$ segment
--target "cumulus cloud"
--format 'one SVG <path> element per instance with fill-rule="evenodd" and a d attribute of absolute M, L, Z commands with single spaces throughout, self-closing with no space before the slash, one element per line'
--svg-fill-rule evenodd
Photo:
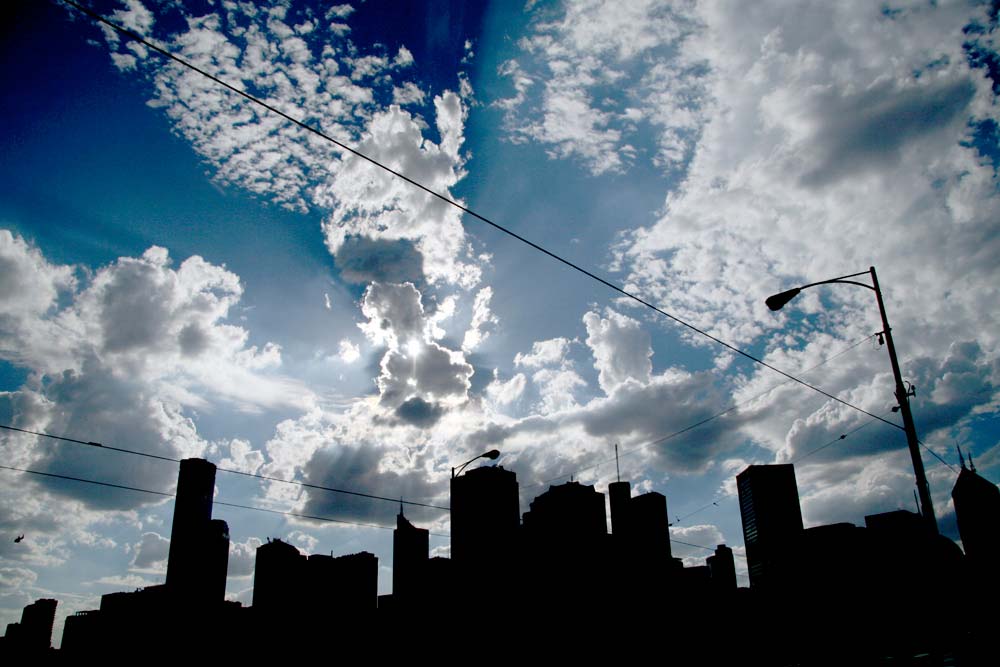
<path fill-rule="evenodd" d="M 332 164 L 330 180 L 315 189 L 316 203 L 332 211 L 323 224 L 327 245 L 334 256 L 353 235 L 390 241 L 409 240 L 423 258 L 423 272 L 429 283 L 447 282 L 469 287 L 479 281 L 481 272 L 476 262 L 461 259 L 470 254 L 459 210 L 391 175 L 367 161 L 352 155 L 345 155 Z M 459 153 L 464 140 L 465 107 L 457 93 L 446 92 L 434 98 L 435 119 L 440 141 L 437 145 L 424 137 L 421 121 L 396 105 L 373 114 L 356 147 L 362 153 L 422 184 L 431 190 L 445 195 L 464 175 L 464 157 Z"/>
<path fill-rule="evenodd" d="M 604 319 L 594 312 L 589 312 L 583 317 L 588 333 L 586 342 L 593 352 L 596 368 L 599 372 L 599 382 L 603 390 L 609 394 L 627 379 L 632 378 L 644 384 L 648 382 L 652 369 L 651 358 L 652 352 L 649 334 L 642 329 L 639 322 L 609 309 Z"/>
<path fill-rule="evenodd" d="M 132 546 L 133 557 L 129 567 L 139 571 L 162 574 L 166 573 L 166 565 L 169 549 L 170 540 L 154 532 L 147 532 L 142 534 L 140 541 Z"/>
<path fill-rule="evenodd" d="M 571 341 L 562 337 L 541 341 L 533 342 L 531 353 L 517 353 L 514 360 L 515 365 L 530 368 L 538 368 L 548 365 L 562 364 L 565 358 Z"/>
<path fill-rule="evenodd" d="M 262 540 L 255 537 L 251 537 L 244 542 L 230 542 L 230 549 L 227 575 L 229 578 L 244 577 L 248 577 L 253 574 L 256 557 L 256 549 L 262 544 Z"/>
<path fill-rule="evenodd" d="M 262 349 L 247 345 L 248 331 L 227 323 L 228 314 L 243 294 L 238 276 L 195 256 L 173 268 L 167 250 L 153 246 L 140 257 L 123 257 L 95 271 L 83 286 L 73 281 L 70 267 L 54 267 L 21 239 L 4 232 L 6 265 L 35 285 L 11 302 L 11 316 L 0 321 L 0 337 L 20 352 L 2 357 L 31 371 L 28 382 L 17 391 L 4 393 L 2 402 L 8 414 L 7 423 L 23 424 L 32 429 L 80 435 L 91 441 L 128 446 L 144 452 L 174 457 L 203 455 L 208 445 L 200 436 L 188 410 L 221 404 L 248 411 L 277 406 L 304 408 L 311 394 L 301 386 L 272 372 L 280 365 L 280 349 L 270 343 Z M 9 460 L 53 473 L 86 470 L 103 481 L 159 490 L 173 486 L 175 472 L 151 459 L 123 460 L 80 447 L 41 447 L 34 437 L 9 438 Z M 83 500 L 91 507 L 126 509 L 152 499 L 138 494 L 107 494 L 85 485 L 68 485 L 43 477 L 34 482 L 54 493 Z M 61 288 L 65 293 L 62 302 L 54 300 Z"/>
<path fill-rule="evenodd" d="M 431 484 L 420 467 L 405 468 L 392 465 L 391 459 L 406 455 L 402 452 L 392 452 L 371 444 L 338 444 L 316 452 L 304 467 L 305 477 L 309 483 L 336 488 L 359 489 L 371 494 L 415 500 L 433 498 L 441 490 Z M 348 519 L 373 519 L 388 523 L 398 511 L 398 506 L 387 502 L 328 492 L 309 490 L 304 508 L 306 513 Z"/>
<path fill-rule="evenodd" d="M 466 351 L 474 350 L 486 340 L 499 323 L 497 316 L 491 312 L 490 307 L 493 292 L 491 287 L 487 286 L 477 292 L 473 305 L 473 313 L 471 321 L 463 339 L 462 349 Z"/>

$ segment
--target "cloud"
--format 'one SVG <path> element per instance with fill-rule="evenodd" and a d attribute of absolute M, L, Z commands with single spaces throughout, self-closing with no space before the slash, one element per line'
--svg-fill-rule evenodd
<path fill-rule="evenodd" d="M 604 320 L 596 312 L 588 312 L 583 319 L 587 329 L 588 336 L 586 342 L 593 352 L 596 368 L 599 372 L 599 383 L 607 395 L 630 377 L 644 384 L 649 381 L 652 365 L 650 359 L 652 355 L 650 335 L 642 330 L 638 321 L 608 309 Z"/>
<path fill-rule="evenodd" d="M 642 120 L 661 131 L 652 162 L 677 169 L 686 163 L 703 121 L 705 67 L 700 58 L 691 57 L 684 47 L 696 32 L 697 23 L 687 5 L 656 0 L 643 0 L 625 5 L 593 1 L 566 3 L 554 11 L 540 10 L 533 19 L 532 33 L 519 42 L 522 54 L 501 66 L 500 74 L 512 78 L 515 94 L 496 103 L 506 111 L 505 125 L 513 142 L 535 141 L 548 146 L 549 157 L 578 159 L 594 174 L 624 171 L 635 160 Z"/>
<path fill-rule="evenodd" d="M 500 320 L 490 311 L 490 302 L 492 298 L 493 292 L 491 287 L 487 286 L 479 290 L 476 295 L 473 306 L 473 315 L 469 327 L 464 336 L 462 346 L 463 351 L 469 351 L 473 350 L 483 343 L 498 326 Z"/>
<path fill-rule="evenodd" d="M 360 358 L 360 349 L 358 345 L 352 343 L 347 339 L 342 339 L 339 344 L 339 348 L 338 357 L 345 363 L 352 363 Z"/>
<path fill-rule="evenodd" d="M 230 541 L 230 549 L 227 574 L 227 578 L 247 577 L 251 576 L 254 572 L 256 556 L 256 549 L 262 544 L 262 540 L 256 537 L 252 537 L 243 542 Z"/>
<path fill-rule="evenodd" d="M 249 441 L 242 439 L 232 439 L 228 444 L 229 456 L 220 460 L 218 464 L 219 468 L 226 468 L 239 471 L 250 474 L 254 474 L 260 469 L 264 462 L 264 455 L 258 450 L 254 449 Z"/>
<path fill-rule="evenodd" d="M 505 382 L 499 379 L 495 370 L 494 372 L 494 380 L 485 388 L 485 393 L 492 401 L 501 406 L 507 406 L 515 402 L 523 395 L 527 382 L 526 376 L 522 373 L 518 373 Z"/>
<path fill-rule="evenodd" d="M 514 360 L 515 366 L 522 366 L 528 368 L 538 368 L 548 365 L 561 364 L 565 358 L 571 341 L 563 337 L 533 342 L 531 353 L 517 353 Z"/>
<path fill-rule="evenodd" d="M 93 272 L 85 284 L 74 282 L 70 267 L 54 267 L 22 240 L 6 232 L 1 235 L 7 266 L 14 267 L 36 286 L 20 294 L 10 310 L 18 316 L 0 319 L 0 338 L 20 351 L 0 356 L 31 371 L 26 385 L 2 396 L 9 423 L 22 424 L 35 430 L 76 435 L 84 439 L 169 457 L 202 456 L 208 445 L 199 435 L 189 409 L 206 409 L 220 403 L 246 412 L 281 406 L 303 409 L 311 394 L 297 383 L 272 373 L 280 364 L 280 348 L 270 343 L 261 348 L 245 345 L 250 333 L 225 321 L 243 293 L 238 276 L 195 255 L 173 269 L 167 250 L 153 246 L 140 257 L 123 257 Z M 160 461 L 133 458 L 127 461 L 81 446 L 50 447 L 31 437 L 9 439 L 9 459 L 38 470 L 59 474 L 86 470 L 88 478 L 158 491 L 172 488 L 176 473 Z M 93 508 L 125 509 L 161 499 L 136 493 L 106 493 L 92 486 L 40 478 L 31 483 L 61 496 L 81 499 Z"/>
<path fill-rule="evenodd" d="M 439 405 L 426 401 L 418 396 L 413 396 L 406 400 L 396 408 L 395 415 L 402 421 L 418 427 L 422 427 L 431 425 L 438 421 L 444 411 Z"/>
<path fill-rule="evenodd" d="M 142 534 L 140 541 L 133 546 L 134 555 L 129 567 L 139 571 L 162 574 L 166 573 L 166 565 L 169 549 L 170 540 L 154 532 L 147 532 Z"/>
<path fill-rule="evenodd" d="M 352 154 L 347 154 L 330 166 L 330 179 L 314 190 L 316 203 L 331 211 L 323 226 L 328 247 L 335 257 L 352 237 L 391 241 L 409 241 L 423 258 L 423 273 L 429 283 L 453 283 L 468 288 L 479 282 L 481 271 L 476 261 L 463 261 L 463 257 L 471 254 L 461 222 L 461 211 Z M 356 146 L 358 151 L 436 192 L 445 195 L 464 175 L 464 159 L 459 151 L 464 141 L 465 106 L 454 92 L 446 92 L 434 98 L 435 119 L 440 141 L 436 144 L 424 137 L 422 121 L 396 105 L 374 113 Z"/>
<path fill-rule="evenodd" d="M 424 280 L 423 265 L 423 257 L 410 239 L 399 239 L 371 238 L 364 236 L 352 236 L 344 239 L 334 254 L 342 278 L 353 283 L 365 283 L 374 281 L 400 283 L 410 281 L 420 281 Z"/>
<path fill-rule="evenodd" d="M 407 456 L 404 452 L 362 443 L 357 445 L 337 444 L 317 451 L 304 466 L 304 476 L 309 483 L 336 488 L 356 490 L 371 494 L 426 502 L 440 493 L 440 488 L 432 485 L 419 467 L 401 465 L 399 458 Z M 323 491 L 308 490 L 304 513 L 350 520 L 375 520 L 388 524 L 398 511 L 398 504 Z M 394 465 L 391 459 L 397 459 Z"/>

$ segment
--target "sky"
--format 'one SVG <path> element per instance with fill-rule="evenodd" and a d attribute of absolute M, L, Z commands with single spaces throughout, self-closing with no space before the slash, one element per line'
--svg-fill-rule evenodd
<path fill-rule="evenodd" d="M 855 408 L 899 424 L 877 305 L 870 290 L 841 284 L 811 288 L 775 314 L 763 302 L 771 293 L 876 267 L 905 379 L 916 388 L 912 406 L 940 529 L 958 540 L 950 498 L 961 446 L 990 481 L 1000 480 L 1000 312 L 1000 231 L 997 6 L 980 2 L 666 2 L 654 0 L 501 3 L 423 2 L 290 3 L 94 1 L 87 6 L 266 103 L 668 312 L 669 319 L 239 96 L 54 0 L 6 3 L 0 46 L 0 152 L 0 424 L 174 458 L 199 457 L 249 473 L 446 507 L 451 468 L 493 447 L 522 485 L 521 510 L 550 485 L 574 479 L 603 491 L 616 477 L 614 446 L 635 493 L 656 490 L 667 497 L 674 554 L 697 566 L 718 543 L 734 546 L 741 585 L 747 584 L 734 476 L 750 464 L 794 463 L 805 524 L 863 523 L 865 514 L 915 507 L 913 474 L 903 432 Z M 59 598 L 55 643 L 65 614 L 98 607 L 100 595 L 163 582 L 173 504 L 163 496 L 0 469 L 0 625 L 19 619 L 21 607 L 42 596 Z M 398 504 L 219 472 L 215 499 L 278 512 L 215 506 L 232 533 L 227 597 L 250 604 L 255 546 L 276 536 L 309 553 L 376 553 L 382 593 L 391 591 L 391 531 Z M 169 493 L 176 487 L 177 464 L 7 431 L 0 435 L 7 466 Z M 413 505 L 405 515 L 432 532 L 432 553 L 448 555 L 448 512 Z M 699 329 L 856 406 L 840 404 L 716 344 Z M 348 523 L 308 521 L 287 513 L 319 516 Z"/>

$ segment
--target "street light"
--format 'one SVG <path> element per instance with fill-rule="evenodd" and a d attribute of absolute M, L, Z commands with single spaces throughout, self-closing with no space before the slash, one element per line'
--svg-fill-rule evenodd
<path fill-rule="evenodd" d="M 500 454 L 499 450 L 494 449 L 479 455 L 462 464 L 457 469 L 457 473 L 455 467 L 452 467 L 452 478 L 454 478 L 461 474 L 465 467 L 466 467 L 473 462 L 481 458 L 487 458 L 493 460 L 497 459 Z"/>
<path fill-rule="evenodd" d="M 908 398 L 916 393 L 914 389 L 907 390 L 902 379 L 898 361 L 875 269 L 871 266 L 869 271 L 852 274 L 828 280 L 811 283 L 773 295 L 765 300 L 766 305 L 773 311 L 779 310 L 804 289 L 819 285 L 835 283 L 844 283 L 856 285 L 869 289 L 875 292 L 883 326 L 882 335 L 887 346 L 896 385 L 895 394 L 902 417 L 915 476 L 921 507 L 921 513 L 929 529 L 936 535 L 938 530 L 928 484 L 919 450 L 919 444 Z M 873 285 L 848 279 L 869 274 Z"/>

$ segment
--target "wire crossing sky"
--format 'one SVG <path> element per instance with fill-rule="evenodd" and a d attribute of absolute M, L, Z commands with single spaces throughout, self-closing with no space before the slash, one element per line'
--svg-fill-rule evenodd
<path fill-rule="evenodd" d="M 13 621 L 32 598 L 58 596 L 60 615 L 97 607 L 100 595 L 163 582 L 172 504 L 167 497 L 48 477 L 54 474 L 172 493 L 178 460 L 199 456 L 237 474 L 223 476 L 226 502 L 271 510 L 232 516 L 228 597 L 250 602 L 256 546 L 275 536 L 307 553 L 376 553 L 381 594 L 391 589 L 390 535 L 355 524 L 392 525 L 401 499 L 409 521 L 447 535 L 451 468 L 492 448 L 519 482 L 521 510 L 548 485 L 573 479 L 602 491 L 618 477 L 610 455 L 618 445 L 622 480 L 667 497 L 674 554 L 694 567 L 719 543 L 744 553 L 734 477 L 749 465 L 793 462 L 805 524 L 863 523 L 865 515 L 912 507 L 913 473 L 898 430 L 867 427 L 881 419 L 893 426 L 893 374 L 873 335 L 882 325 L 865 289 L 809 289 L 778 314 L 763 299 L 780 290 L 877 265 L 916 420 L 927 471 L 942 534 L 958 539 L 950 496 L 958 444 L 987 479 L 1000 479 L 998 268 L 998 115 L 994 13 L 973 0 L 886 9 L 870 2 L 760 2 L 752 13 L 707 2 L 351 3 L 95 0 L 84 3 L 14 3 L 0 53 L 4 97 L 0 207 L 0 424 L 5 466 L 46 474 L 6 471 L 0 484 L 0 526 L 25 540 L 0 539 L 0 623 Z M 553 259 L 590 279 L 573 280 Z M 450 555 L 444 539 L 432 555 Z"/>

